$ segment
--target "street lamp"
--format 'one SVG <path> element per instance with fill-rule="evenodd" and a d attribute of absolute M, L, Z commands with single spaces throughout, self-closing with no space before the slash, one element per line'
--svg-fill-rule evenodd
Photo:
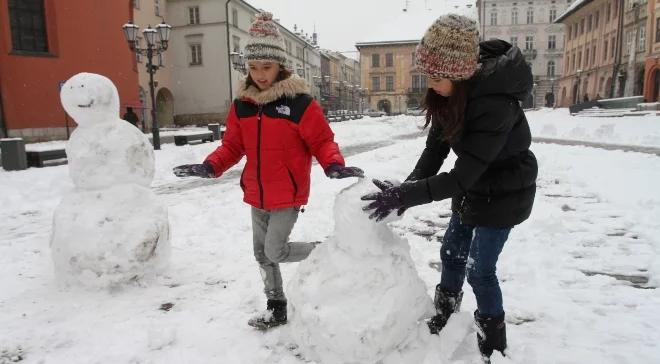
<path fill-rule="evenodd" d="M 554 110 L 556 103 L 556 98 L 554 92 L 555 79 L 553 78 L 550 79 L 551 83 L 552 107 Z"/>
<path fill-rule="evenodd" d="M 163 54 L 167 49 L 172 27 L 163 22 L 155 27 L 155 29 L 150 26 L 143 30 L 143 34 L 146 41 L 146 48 L 141 48 L 139 39 L 137 37 L 140 27 L 130 21 L 122 27 L 130 49 L 139 55 L 146 55 L 147 59 L 147 63 L 146 67 L 149 74 L 149 86 L 150 90 L 152 107 L 151 111 L 153 144 L 155 150 L 160 150 L 160 145 L 159 128 L 156 116 L 155 86 L 154 81 L 154 73 L 162 66 L 153 64 L 153 56 Z"/>
<path fill-rule="evenodd" d="M 234 69 L 239 72 L 243 74 L 246 74 L 247 72 L 245 58 L 243 53 L 234 52 L 230 52 L 230 60 Z"/>
<path fill-rule="evenodd" d="M 577 80 L 576 97 L 574 103 L 577 104 L 580 102 L 580 79 L 582 72 L 581 68 L 576 71 Z"/>

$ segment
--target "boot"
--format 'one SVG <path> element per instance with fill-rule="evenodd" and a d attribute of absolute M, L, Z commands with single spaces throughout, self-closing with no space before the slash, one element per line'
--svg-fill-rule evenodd
<path fill-rule="evenodd" d="M 266 330 L 278 326 L 283 325 L 287 323 L 287 300 L 273 300 L 269 299 L 267 302 L 267 308 L 266 312 L 259 314 L 248 321 L 249 325 L 261 330 Z"/>
<path fill-rule="evenodd" d="M 436 311 L 436 315 L 431 318 L 427 323 L 431 333 L 436 335 L 443 329 L 452 313 L 459 311 L 463 295 L 463 290 L 456 293 L 451 292 L 441 289 L 439 284 L 437 284 L 435 292 L 434 303 Z"/>
<path fill-rule="evenodd" d="M 506 328 L 504 318 L 504 312 L 501 316 L 493 318 L 486 318 L 480 317 L 477 310 L 475 310 L 474 315 L 476 323 L 479 329 L 477 332 L 478 346 L 481 353 L 484 358 L 490 358 L 494 350 L 500 351 L 504 355 L 504 351 L 507 347 L 506 332 Z"/>

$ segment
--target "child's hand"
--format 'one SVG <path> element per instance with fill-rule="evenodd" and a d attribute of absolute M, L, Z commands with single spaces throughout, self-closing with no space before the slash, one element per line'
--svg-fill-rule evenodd
<path fill-rule="evenodd" d="M 325 171 L 326 176 L 333 179 L 340 179 L 344 178 L 353 177 L 363 178 L 364 174 L 363 170 L 357 167 L 345 167 L 338 164 L 331 164 Z"/>
<path fill-rule="evenodd" d="M 215 174 L 211 165 L 206 162 L 202 164 L 191 164 L 181 165 L 173 168 L 173 173 L 178 177 L 184 177 L 195 176 L 199 177 L 206 178 L 214 177 Z"/>

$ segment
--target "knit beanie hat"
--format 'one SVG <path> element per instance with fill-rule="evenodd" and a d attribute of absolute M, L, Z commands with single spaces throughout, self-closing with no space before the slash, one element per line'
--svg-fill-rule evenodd
<path fill-rule="evenodd" d="M 249 30 L 249 38 L 245 47 L 245 53 L 244 55 L 246 60 L 269 60 L 276 61 L 282 65 L 286 65 L 286 55 L 284 42 L 277 25 L 273 21 L 273 13 L 265 12 L 256 15 L 256 19 L 252 24 Z"/>
<path fill-rule="evenodd" d="M 464 16 L 455 14 L 447 14 L 438 18 L 425 33 L 416 50 L 416 64 L 419 70 L 430 78 L 444 78 L 452 80 L 462 80 L 469 79 L 478 68 L 479 36 L 476 21 Z"/>

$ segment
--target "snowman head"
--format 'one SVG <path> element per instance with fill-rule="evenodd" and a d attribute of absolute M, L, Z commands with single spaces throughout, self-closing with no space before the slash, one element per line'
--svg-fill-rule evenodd
<path fill-rule="evenodd" d="M 82 126 L 114 121 L 119 117 L 119 98 L 117 89 L 110 79 L 99 74 L 87 73 L 79 73 L 67 80 L 63 86 L 60 95 L 62 104 L 66 112 L 75 120 L 78 125 Z"/>

